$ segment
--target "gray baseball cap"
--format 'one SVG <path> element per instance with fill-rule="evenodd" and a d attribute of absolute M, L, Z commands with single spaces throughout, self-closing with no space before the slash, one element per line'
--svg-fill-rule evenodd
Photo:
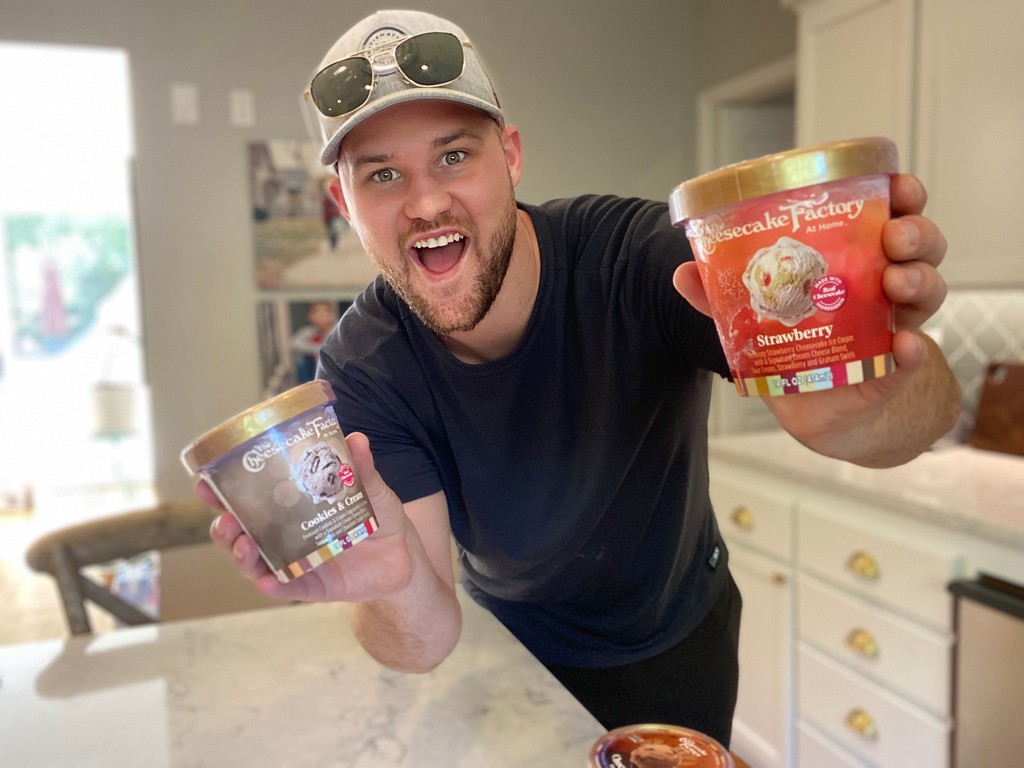
<path fill-rule="evenodd" d="M 367 102 L 349 113 L 334 117 L 325 116 L 312 103 L 309 91 L 304 94 L 312 131 L 318 135 L 323 147 L 320 159 L 323 165 L 329 166 L 337 162 L 341 142 L 345 135 L 363 120 L 380 111 L 396 104 L 417 99 L 448 100 L 482 109 L 502 124 L 504 117 L 492 84 L 477 54 L 462 29 L 446 20 L 424 12 L 404 10 L 377 11 L 350 28 L 328 51 L 317 68 L 317 73 L 332 64 L 379 46 L 425 32 L 449 32 L 462 41 L 465 63 L 462 75 L 449 84 L 433 87 L 415 86 L 406 81 L 396 67 L 389 67 L 384 71 L 374 70 L 375 81 Z"/>

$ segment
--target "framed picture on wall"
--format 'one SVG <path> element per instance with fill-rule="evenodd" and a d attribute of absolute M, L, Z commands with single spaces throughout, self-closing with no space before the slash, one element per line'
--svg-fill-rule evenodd
<path fill-rule="evenodd" d="M 259 289 L 344 289 L 361 290 L 378 274 L 369 257 L 365 255 L 358 237 L 349 228 L 327 191 L 327 183 L 332 171 L 320 165 L 316 148 L 312 142 L 293 140 L 250 141 L 248 149 L 256 283 Z"/>
<path fill-rule="evenodd" d="M 314 378 L 319 348 L 325 336 L 334 328 L 341 316 L 353 302 L 348 299 L 325 298 L 301 301 L 280 299 L 261 301 L 257 307 L 258 331 L 263 397 L 270 397 Z"/>

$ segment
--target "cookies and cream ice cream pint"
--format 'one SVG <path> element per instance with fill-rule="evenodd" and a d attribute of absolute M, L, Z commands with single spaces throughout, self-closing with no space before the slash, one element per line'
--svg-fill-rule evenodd
<path fill-rule="evenodd" d="M 881 289 L 882 272 L 888 263 L 881 246 L 881 229 L 890 216 L 889 181 L 898 168 L 896 145 L 885 138 L 869 138 L 838 142 L 776 154 L 727 166 L 679 185 L 668 200 L 673 224 L 684 229 L 693 249 L 737 391 L 742 395 L 769 396 L 828 389 L 882 377 L 894 369 L 891 348 L 893 328 L 892 306 Z"/>
<path fill-rule="evenodd" d="M 596 742 L 591 751 L 588 764 L 590 768 L 735 768 L 735 763 L 728 751 L 717 741 L 706 734 L 678 726 L 658 724 L 638 724 L 612 730 Z"/>
<path fill-rule="evenodd" d="M 191 473 L 204 479 L 259 547 L 262 556 L 279 581 L 286 582 L 309 571 L 372 534 L 378 528 L 369 502 L 352 466 L 345 439 L 333 409 L 335 398 L 329 383 L 319 380 L 298 386 L 245 411 L 198 438 L 182 452 L 181 459 Z"/>

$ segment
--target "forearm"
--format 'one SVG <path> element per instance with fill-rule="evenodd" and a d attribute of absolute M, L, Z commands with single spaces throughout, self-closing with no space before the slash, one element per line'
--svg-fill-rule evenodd
<path fill-rule="evenodd" d="M 406 586 L 389 596 L 353 605 L 353 624 L 356 637 L 371 656 L 389 668 L 405 672 L 427 672 L 434 668 L 450 654 L 459 639 L 462 621 L 461 610 L 452 585 L 439 575 L 431 565 L 415 532 L 410 529 L 408 537 L 412 565 Z"/>
<path fill-rule="evenodd" d="M 961 391 L 939 348 L 925 334 L 918 334 L 925 341 L 928 350 L 927 359 L 902 383 L 893 397 L 875 407 L 862 395 L 859 400 L 856 392 L 827 392 L 779 398 L 768 404 L 782 425 L 799 441 L 821 454 L 868 467 L 891 467 L 907 462 L 926 450 L 939 438 L 954 426 L 960 410 Z M 842 398 L 829 398 L 838 393 Z"/>

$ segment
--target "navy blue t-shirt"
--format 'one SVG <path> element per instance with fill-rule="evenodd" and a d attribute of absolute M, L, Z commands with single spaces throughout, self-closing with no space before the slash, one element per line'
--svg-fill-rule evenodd
<path fill-rule="evenodd" d="M 676 644 L 706 616 L 726 578 L 726 549 L 720 538 L 708 496 L 707 425 L 712 371 L 727 376 L 727 365 L 712 322 L 683 300 L 671 284 L 676 265 L 693 257 L 683 232 L 670 226 L 666 204 L 603 196 L 588 196 L 519 207 L 532 218 L 539 244 L 541 265 L 539 292 L 525 335 L 510 356 L 475 366 L 455 359 L 380 277 L 363 292 L 322 347 L 319 375 L 330 380 L 339 398 L 335 407 L 344 430 L 367 433 L 380 473 L 404 502 L 445 491 L 465 587 L 543 662 L 588 667 L 621 665 L 654 655 Z"/>

